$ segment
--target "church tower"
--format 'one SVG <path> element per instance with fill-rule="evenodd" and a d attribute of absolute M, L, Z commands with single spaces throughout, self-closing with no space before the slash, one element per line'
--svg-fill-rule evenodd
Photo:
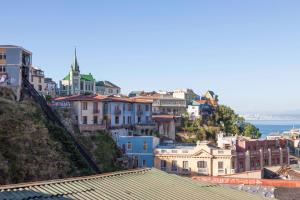
<path fill-rule="evenodd" d="M 73 94 L 80 94 L 80 72 L 79 65 L 77 60 L 77 56 L 76 49 L 75 47 L 74 57 L 73 64 L 72 62 L 70 73 L 70 93 Z"/>

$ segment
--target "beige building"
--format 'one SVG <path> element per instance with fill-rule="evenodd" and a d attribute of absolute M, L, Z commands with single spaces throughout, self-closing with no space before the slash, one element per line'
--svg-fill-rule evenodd
<path fill-rule="evenodd" d="M 186 104 L 188 105 L 192 104 L 192 101 L 197 100 L 201 99 L 200 98 L 200 96 L 195 93 L 194 92 L 192 89 L 188 89 L 186 88 L 184 89 L 177 89 L 173 91 L 173 97 L 175 98 L 182 99 L 186 100 Z"/>
<path fill-rule="evenodd" d="M 209 144 L 206 141 L 202 142 L 198 141 L 196 146 L 160 146 L 155 150 L 154 167 L 167 172 L 172 173 L 184 175 L 205 175 L 214 176 L 230 174 L 235 174 L 235 154 L 232 150 L 228 149 L 222 149 L 214 147 Z"/>
<path fill-rule="evenodd" d="M 44 75 L 44 71 L 42 69 L 34 67 L 30 67 L 30 74 L 31 76 L 30 81 L 33 86 L 34 86 L 35 90 L 39 92 L 40 94 L 44 94 L 45 92 L 45 90 L 46 86 L 44 80 L 45 79 Z"/>

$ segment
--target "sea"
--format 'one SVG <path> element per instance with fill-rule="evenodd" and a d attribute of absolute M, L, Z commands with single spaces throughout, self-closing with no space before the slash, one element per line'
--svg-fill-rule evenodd
<path fill-rule="evenodd" d="M 283 133 L 281 132 L 292 130 L 290 129 L 295 128 L 300 129 L 300 121 L 286 120 L 245 120 L 248 122 L 256 126 L 262 134 L 261 139 L 265 139 L 264 138 L 271 133 Z"/>

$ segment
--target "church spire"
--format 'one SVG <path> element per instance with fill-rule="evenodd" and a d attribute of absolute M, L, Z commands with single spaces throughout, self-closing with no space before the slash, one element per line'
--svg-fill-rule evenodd
<path fill-rule="evenodd" d="M 79 70 L 80 72 L 78 63 L 77 58 L 76 48 L 75 46 L 74 60 L 71 67 L 73 71 L 75 71 L 79 72 Z"/>

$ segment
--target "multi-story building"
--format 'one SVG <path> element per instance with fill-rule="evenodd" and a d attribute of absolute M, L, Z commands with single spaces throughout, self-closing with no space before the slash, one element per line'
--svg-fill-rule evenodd
<path fill-rule="evenodd" d="M 26 78 L 29 82 L 30 80 L 30 69 L 32 62 L 32 53 L 29 51 L 21 47 L 12 45 L 0 45 L 0 86 L 3 86 L 8 87 L 13 90 L 17 100 L 19 100 L 21 95 L 22 81 L 22 77 Z"/>
<path fill-rule="evenodd" d="M 152 120 L 152 110 L 151 112 L 152 101 L 121 97 L 117 96 L 91 95 L 73 95 L 75 96 L 63 97 L 54 99 L 53 105 L 62 105 L 56 102 L 70 102 L 71 107 L 74 112 L 75 121 L 81 131 L 93 131 L 98 130 L 109 129 L 113 137 L 115 138 L 121 135 L 127 135 L 132 133 L 146 135 L 153 135 L 156 127 Z"/>
<path fill-rule="evenodd" d="M 68 95 L 81 94 L 95 94 L 96 88 L 96 82 L 91 73 L 87 74 L 80 74 L 80 72 L 79 65 L 77 59 L 76 50 L 75 48 L 75 53 L 74 58 L 69 74 L 65 76 L 63 80 L 60 81 L 60 95 L 64 96 Z"/>
<path fill-rule="evenodd" d="M 198 141 L 196 147 L 195 145 L 191 146 L 185 145 L 184 146 L 174 145 L 158 146 L 155 150 L 154 167 L 170 173 L 174 173 L 184 175 L 204 175 L 215 176 L 235 173 L 235 155 L 233 150 L 216 148 L 205 141 L 203 142 Z"/>
<path fill-rule="evenodd" d="M 252 139 L 244 137 L 238 137 L 236 143 L 236 154 L 237 172 L 241 172 L 261 169 L 266 166 L 281 166 L 289 164 L 289 150 L 286 140 L 262 140 Z"/>
<path fill-rule="evenodd" d="M 38 92 L 43 95 L 45 92 L 46 84 L 45 86 L 44 78 L 45 80 L 44 71 L 42 69 L 34 67 L 31 67 L 30 69 L 30 73 L 31 77 L 30 78 L 30 82 L 33 86 L 37 92 L 38 90 Z"/>
<path fill-rule="evenodd" d="M 121 88 L 118 86 L 108 81 L 99 81 L 97 82 L 96 83 L 96 93 L 102 95 L 119 95 L 121 92 Z"/>
<path fill-rule="evenodd" d="M 175 117 L 172 115 L 153 115 L 152 118 L 155 123 L 156 123 L 158 134 L 161 138 L 170 139 L 175 140 L 176 132 L 176 117 Z"/>
<path fill-rule="evenodd" d="M 216 101 L 208 100 L 197 100 L 192 102 L 192 105 L 188 105 L 187 114 L 188 112 L 189 118 L 193 120 L 202 116 L 207 116 L 213 114 L 215 111 L 217 106 Z"/>
<path fill-rule="evenodd" d="M 49 95 L 53 98 L 56 97 L 57 93 L 57 86 L 56 82 L 51 79 L 53 78 L 44 78 L 45 88 L 45 95 Z"/>
<path fill-rule="evenodd" d="M 177 89 L 173 91 L 173 97 L 176 98 L 181 99 L 185 99 L 186 101 L 186 105 L 191 105 L 193 101 L 198 100 L 200 100 L 200 96 L 195 93 L 194 92 L 192 89 L 188 89 L 187 88 L 183 89 Z"/>
<path fill-rule="evenodd" d="M 152 136 L 120 136 L 117 138 L 117 142 L 118 146 L 122 149 L 123 154 L 125 154 L 129 159 L 128 168 L 145 167 L 153 167 L 154 165 L 153 160 L 154 162 L 154 150 L 159 144 L 159 138 Z"/>

